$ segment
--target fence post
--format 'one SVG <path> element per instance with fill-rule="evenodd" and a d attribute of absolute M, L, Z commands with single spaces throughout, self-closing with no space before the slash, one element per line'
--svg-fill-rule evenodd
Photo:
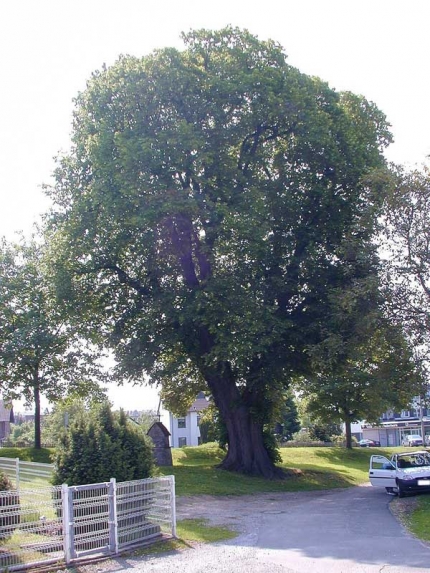
<path fill-rule="evenodd" d="M 177 538 L 176 525 L 176 504 L 175 483 L 175 477 L 174 475 L 170 476 L 171 499 L 171 511 L 172 529 L 172 533 L 173 537 Z"/>
<path fill-rule="evenodd" d="M 16 490 L 19 491 L 20 483 L 20 463 L 19 458 L 16 458 L 15 470 L 16 476 Z"/>
<path fill-rule="evenodd" d="M 63 543 L 65 560 L 66 564 L 70 563 L 72 558 L 75 554 L 74 547 L 73 523 L 70 518 L 73 514 L 73 505 L 69 499 L 69 488 L 67 484 L 62 484 L 61 492 L 62 508 Z"/>
<path fill-rule="evenodd" d="M 109 549 L 111 553 L 116 554 L 118 553 L 118 531 L 117 508 L 117 492 L 116 479 L 111 477 L 108 490 L 109 510 Z"/>

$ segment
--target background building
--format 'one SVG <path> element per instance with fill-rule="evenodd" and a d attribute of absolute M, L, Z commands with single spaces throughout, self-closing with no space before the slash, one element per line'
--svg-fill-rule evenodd
<path fill-rule="evenodd" d="M 174 448 L 186 446 L 196 446 L 200 444 L 200 431 L 199 427 L 200 413 L 209 406 L 209 402 L 205 397 L 203 392 L 200 392 L 184 417 L 175 417 L 171 412 L 163 411 L 163 422 L 170 432 L 170 445 Z"/>
<path fill-rule="evenodd" d="M 14 417 L 12 405 L 5 404 L 3 400 L 0 400 L 0 442 L 8 438 L 10 434 L 11 430 L 11 425 L 14 421 Z"/>

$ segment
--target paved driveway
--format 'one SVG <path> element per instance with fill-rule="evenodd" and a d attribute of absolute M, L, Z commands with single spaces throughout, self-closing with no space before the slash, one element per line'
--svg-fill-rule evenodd
<path fill-rule="evenodd" d="M 289 508 L 283 503 L 270 514 L 264 513 L 256 545 L 259 549 L 259 557 L 280 565 L 286 566 L 287 571 L 310 573 L 372 573 L 376 572 L 393 573 L 419 572 L 430 571 L 430 548 L 409 535 L 392 515 L 388 507 L 390 499 L 384 492 L 376 488 L 366 487 L 360 487 L 336 492 L 335 495 L 325 494 Z"/>
<path fill-rule="evenodd" d="M 178 518 L 193 517 L 206 517 L 213 523 L 221 523 L 236 527 L 240 534 L 237 538 L 228 542 L 212 545 L 205 545 L 175 554 L 145 558 L 123 558 L 112 561 L 108 570 L 99 564 L 96 571 L 122 571 L 126 570 L 159 573 L 213 573 L 267 573 L 430 573 L 430 548 L 409 535 L 392 515 L 389 509 L 390 497 L 381 489 L 369 487 L 356 487 L 344 490 L 259 495 L 224 498 L 207 496 L 178 500 Z"/>

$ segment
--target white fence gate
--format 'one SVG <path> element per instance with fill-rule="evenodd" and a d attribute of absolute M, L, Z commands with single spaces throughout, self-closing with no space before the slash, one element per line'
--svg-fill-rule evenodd
<path fill-rule="evenodd" d="M 174 476 L 115 483 L 114 479 L 105 483 L 76 486 L 61 486 L 28 490 L 0 492 L 0 571 L 7 569 L 11 571 L 63 561 L 67 564 L 84 557 L 117 554 L 123 550 L 164 535 L 176 536 L 176 522 Z"/>
<path fill-rule="evenodd" d="M 15 489 L 19 490 L 21 486 L 31 483 L 31 488 L 40 485 L 45 486 L 52 476 L 54 469 L 54 465 L 50 464 L 34 462 L 23 461 L 18 458 L 10 458 L 0 457 L 0 470 L 4 472 L 11 480 L 14 485 Z"/>

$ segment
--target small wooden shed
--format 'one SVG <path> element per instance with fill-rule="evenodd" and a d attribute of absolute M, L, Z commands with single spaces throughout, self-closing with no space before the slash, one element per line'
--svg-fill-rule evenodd
<path fill-rule="evenodd" d="M 148 430 L 147 434 L 152 440 L 154 444 L 154 455 L 155 463 L 159 466 L 171 466 L 173 465 L 171 449 L 169 442 L 170 433 L 164 425 L 160 422 L 155 422 Z"/>

